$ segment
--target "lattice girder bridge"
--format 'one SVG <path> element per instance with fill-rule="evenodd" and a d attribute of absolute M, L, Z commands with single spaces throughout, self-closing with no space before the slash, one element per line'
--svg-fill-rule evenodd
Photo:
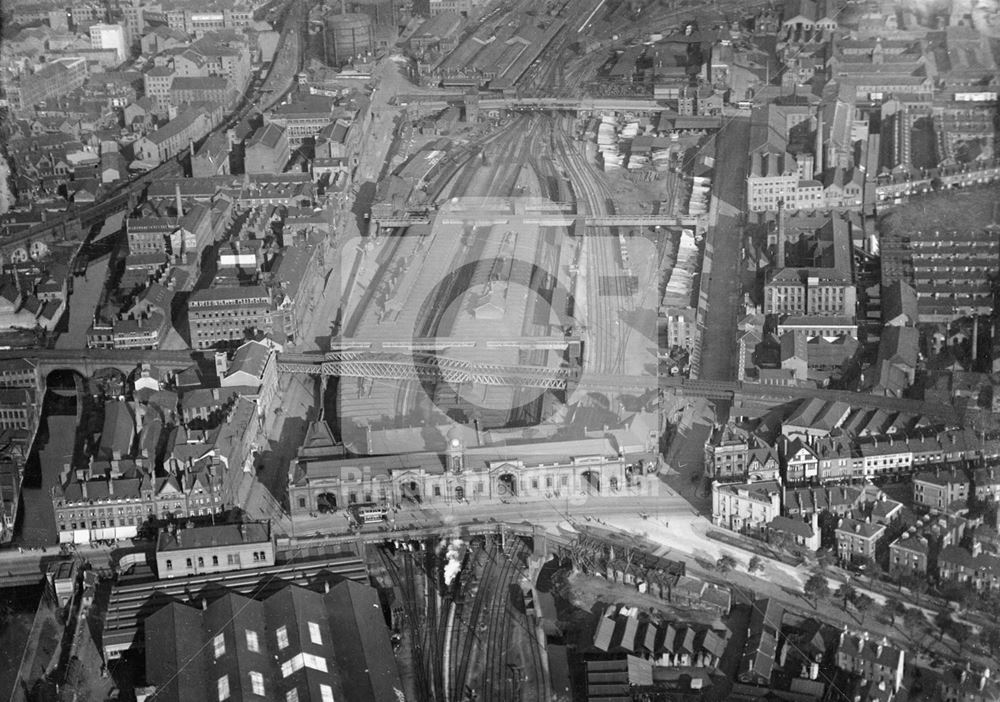
<path fill-rule="evenodd" d="M 279 372 L 400 381 L 443 382 L 455 385 L 468 384 L 513 387 L 528 387 L 552 390 L 565 390 L 571 382 L 578 380 L 579 368 L 519 366 L 469 361 L 429 352 L 385 353 L 346 350 L 326 353 L 322 363 L 279 362 Z"/>

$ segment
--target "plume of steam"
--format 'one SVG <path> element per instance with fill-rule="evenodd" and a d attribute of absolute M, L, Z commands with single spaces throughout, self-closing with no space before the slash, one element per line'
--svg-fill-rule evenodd
<path fill-rule="evenodd" d="M 458 538 L 454 538 L 449 542 L 441 541 L 441 550 L 444 550 L 447 561 L 444 566 L 443 575 L 445 584 L 450 586 L 461 570 L 467 547 L 464 541 Z"/>

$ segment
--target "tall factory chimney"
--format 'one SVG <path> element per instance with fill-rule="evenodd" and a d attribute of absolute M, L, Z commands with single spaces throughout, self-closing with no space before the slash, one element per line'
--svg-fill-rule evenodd
<path fill-rule="evenodd" d="M 973 328 L 972 345 L 972 360 L 976 361 L 977 359 L 978 335 L 979 315 L 977 311 L 973 310 L 973 320 L 974 324 Z"/>
<path fill-rule="evenodd" d="M 175 201 L 176 215 L 179 220 L 183 217 L 183 204 L 181 195 L 181 191 L 179 183 L 175 183 Z"/>
<path fill-rule="evenodd" d="M 776 268 L 780 269 L 785 267 L 785 217 L 784 200 L 779 198 L 778 205 L 777 238 L 777 249 Z"/>
<path fill-rule="evenodd" d="M 814 149 L 815 154 L 814 169 L 814 175 L 817 179 L 821 177 L 824 168 L 823 147 L 823 126 L 822 107 L 817 113 L 817 125 Z"/>

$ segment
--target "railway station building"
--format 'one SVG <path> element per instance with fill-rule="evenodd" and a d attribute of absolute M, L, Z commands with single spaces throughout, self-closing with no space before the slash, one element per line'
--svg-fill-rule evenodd
<path fill-rule="evenodd" d="M 520 496 L 566 500 L 587 496 L 622 494 L 626 490 L 641 487 L 642 476 L 656 465 L 656 450 L 642 438 L 634 442 L 615 433 L 602 437 L 500 446 L 477 446 L 476 431 L 458 426 L 436 428 L 447 438 L 446 450 L 345 458 L 342 446 L 335 445 L 330 437 L 324 450 L 322 439 L 308 440 L 330 433 L 312 428 L 306 442 L 289 466 L 289 497 L 292 516 L 335 510 L 355 504 L 446 504 L 456 501 L 493 503 Z"/>

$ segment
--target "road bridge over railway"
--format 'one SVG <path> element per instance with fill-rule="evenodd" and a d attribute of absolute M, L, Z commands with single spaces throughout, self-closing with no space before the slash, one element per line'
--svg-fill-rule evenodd
<path fill-rule="evenodd" d="M 579 226 L 584 227 L 652 227 L 657 226 L 694 228 L 699 232 L 703 232 L 707 226 L 707 217 L 702 215 L 634 214 L 581 214 L 557 210 L 551 211 L 538 210 L 501 212 L 493 210 L 483 211 L 473 210 L 459 211 L 448 209 L 447 211 L 435 210 L 413 213 L 372 214 L 371 221 L 377 230 L 406 228 L 420 224 L 427 225 L 439 218 L 442 224 L 502 224 L 514 220 L 538 226 L 561 227 Z"/>
<path fill-rule="evenodd" d="M 610 97 L 606 98 L 590 97 L 530 97 L 486 95 L 480 97 L 478 104 L 481 111 L 494 109 L 521 110 L 592 112 L 659 112 L 669 108 L 652 98 L 632 97 Z M 464 95 L 450 94 L 446 93 L 399 96 L 396 100 L 398 105 L 420 110 L 434 111 L 444 109 L 464 99 Z"/>
<path fill-rule="evenodd" d="M 740 407 L 749 408 L 762 408 L 809 399 L 817 399 L 829 402 L 843 402 L 855 407 L 883 410 L 893 412 L 903 412 L 928 416 L 950 423 L 958 423 L 960 419 L 958 412 L 951 405 L 926 403 L 920 400 L 897 398 L 840 390 L 779 386 L 739 381 L 719 381 L 671 377 L 661 379 L 660 384 L 663 389 L 688 397 L 698 397 L 731 402 L 738 412 Z"/>
<path fill-rule="evenodd" d="M 327 354 L 323 363 L 317 363 L 319 354 L 281 354 L 278 368 L 280 372 L 375 379 L 444 382 L 455 384 L 469 383 L 496 386 L 514 386 L 561 390 L 574 389 L 581 392 L 628 392 L 641 395 L 659 388 L 659 378 L 649 375 L 599 374 L 589 373 L 577 366 L 553 368 L 494 364 L 462 360 L 440 355 L 437 351 L 468 349 L 510 348 L 562 350 L 579 341 L 574 337 L 543 339 L 536 338 L 493 340 L 441 339 L 377 343 L 355 342 L 340 342 L 340 349 Z"/>
<path fill-rule="evenodd" d="M 444 383 L 455 385 L 471 384 L 492 386 L 527 387 L 555 390 L 564 390 L 579 377 L 579 368 L 564 367 L 521 366 L 468 360 L 442 355 L 433 351 L 400 349 L 342 351 L 328 352 L 318 364 L 315 355 L 300 354 L 289 356 L 278 356 L 278 372 L 327 376 L 364 378 L 368 379 Z"/>
<path fill-rule="evenodd" d="M 580 376 L 577 386 L 578 391 L 587 392 L 633 393 L 639 395 L 658 390 L 659 380 L 655 375 L 596 374 L 584 372 Z"/>
<path fill-rule="evenodd" d="M 532 336 L 534 337 L 512 337 L 492 339 L 465 337 L 442 337 L 387 340 L 344 339 L 330 341 L 330 352 L 368 351 L 374 353 L 382 352 L 395 353 L 402 351 L 433 351 L 457 349 L 506 349 L 543 350 L 564 350 L 575 344 L 580 344 L 581 338 L 572 336 L 558 337 Z"/>

